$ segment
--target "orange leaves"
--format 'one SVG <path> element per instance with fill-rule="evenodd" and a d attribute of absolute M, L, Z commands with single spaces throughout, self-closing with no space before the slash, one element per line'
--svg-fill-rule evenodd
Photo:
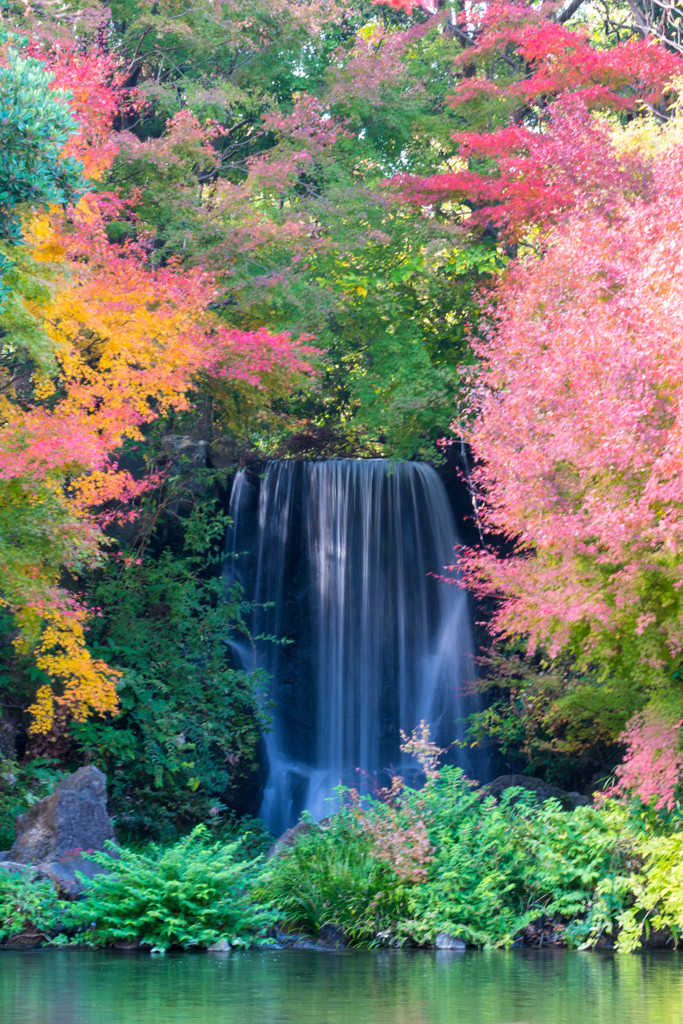
<path fill-rule="evenodd" d="M 36 653 L 36 664 L 50 679 L 59 684 L 62 692 L 56 697 L 52 688 L 46 684 L 39 688 L 35 702 L 28 710 L 32 717 L 31 732 L 46 733 L 52 729 L 57 708 L 80 722 L 92 714 L 114 713 L 118 708 L 115 680 L 121 675 L 103 662 L 92 657 L 86 647 L 81 615 L 48 610 L 41 615 L 45 624 Z"/>
<path fill-rule="evenodd" d="M 174 263 L 160 268 L 150 268 L 143 245 L 115 246 L 107 241 L 101 205 L 90 195 L 66 218 L 56 211 L 37 220 L 29 234 L 37 259 L 60 259 L 60 278 L 49 299 L 32 303 L 58 367 L 55 376 L 40 381 L 31 404 L 4 399 L 4 421 L 0 426 L 0 506 L 5 485 L 18 513 L 41 524 L 28 543 L 41 543 L 46 532 L 51 545 L 28 566 L 18 567 L 10 602 L 12 608 L 38 607 L 44 624 L 35 660 L 57 688 L 42 687 L 32 708 L 34 731 L 45 731 L 68 714 L 79 718 L 116 709 L 115 673 L 88 653 L 83 632 L 86 610 L 70 605 L 57 580 L 64 560 L 86 562 L 95 558 L 104 538 L 101 529 L 143 490 L 158 483 L 156 476 L 137 482 L 116 466 L 116 452 L 127 439 L 140 439 L 143 426 L 166 413 L 187 407 L 188 394 L 199 374 L 260 389 L 272 378 L 310 371 L 313 349 L 286 334 L 272 335 L 264 330 L 245 332 L 226 330 L 208 309 L 217 294 L 213 278 L 199 268 L 187 270 Z"/>
<path fill-rule="evenodd" d="M 200 268 L 187 269 L 177 260 L 153 267 L 151 238 L 141 236 L 122 245 L 109 242 L 106 229 L 110 220 L 136 222 L 130 207 L 115 195 L 92 191 L 67 210 L 45 207 L 25 218 L 21 264 L 30 268 L 11 308 L 20 311 L 2 332 L 4 365 L 0 378 L 0 602 L 15 614 L 27 645 L 34 647 L 36 664 L 47 679 L 31 708 L 34 732 L 59 727 L 67 720 L 116 710 L 116 673 L 88 653 L 85 634 L 88 611 L 71 593 L 83 568 L 96 564 L 107 544 L 104 529 L 114 519 L 131 517 L 134 498 L 160 482 L 155 475 L 137 481 L 117 466 L 117 453 L 126 441 L 140 439 L 145 426 L 163 415 L 188 407 L 188 396 L 201 377 L 257 390 L 311 371 L 312 348 L 286 334 L 228 330 L 210 309 L 219 295 L 213 276 Z M 49 88 L 64 88 L 78 124 L 60 157 L 78 157 L 90 179 L 99 179 L 108 170 L 122 140 L 114 131 L 115 116 L 132 100 L 123 88 L 118 59 L 96 49 L 85 53 L 72 44 L 33 45 L 29 50 L 55 76 Z M 201 125 L 190 111 L 181 111 L 169 125 L 168 138 L 147 146 L 149 158 L 165 163 L 179 153 L 192 164 L 215 167 L 216 157 L 210 141 L 220 131 L 214 124 Z M 52 275 L 50 293 L 40 274 Z"/>

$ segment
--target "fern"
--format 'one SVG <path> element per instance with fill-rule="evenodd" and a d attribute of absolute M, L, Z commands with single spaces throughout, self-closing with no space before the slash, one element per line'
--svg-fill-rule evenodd
<path fill-rule="evenodd" d="M 93 946 L 106 946 L 118 941 L 145 943 L 155 949 L 206 947 L 223 938 L 233 946 L 247 946 L 264 939 L 273 916 L 255 905 L 249 895 L 260 859 L 240 860 L 241 840 L 226 844 L 208 841 L 208 830 L 200 824 L 189 835 L 168 849 L 153 845 L 147 852 L 124 849 L 90 855 L 105 871 L 88 880 L 80 876 L 86 886 L 85 899 L 76 907 L 77 920 L 88 929 L 78 938 Z"/>

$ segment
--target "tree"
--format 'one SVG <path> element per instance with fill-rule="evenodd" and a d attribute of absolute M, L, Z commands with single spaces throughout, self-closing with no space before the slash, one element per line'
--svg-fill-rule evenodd
<path fill-rule="evenodd" d="M 215 16 L 195 7 L 170 19 L 139 4 L 127 22 L 115 6 L 109 31 L 136 70 L 127 79 L 147 101 L 125 117 L 109 185 L 132 203 L 137 220 L 115 225 L 123 236 L 154 233 L 153 261 L 181 258 L 186 265 L 211 267 L 222 293 L 214 304 L 224 322 L 239 330 L 267 329 L 316 336 L 316 346 L 327 353 L 313 388 L 291 395 L 269 380 L 268 402 L 253 403 L 239 391 L 210 386 L 216 429 L 238 434 L 243 445 L 277 452 L 292 433 L 341 432 L 371 451 L 407 456 L 433 445 L 447 420 L 456 367 L 468 350 L 463 325 L 473 314 L 473 289 L 502 259 L 487 239 L 463 248 L 442 222 L 423 219 L 420 211 L 388 202 L 384 180 L 402 167 L 425 173 L 440 166 L 452 119 L 444 100 L 460 43 L 431 26 L 425 35 L 402 31 L 401 18 L 363 0 L 344 12 L 339 5 L 283 4 L 278 7 L 279 27 L 262 5 L 254 5 L 247 27 L 238 4 L 222 6 L 220 23 L 227 43 L 215 57 Z"/>
<path fill-rule="evenodd" d="M 76 122 L 68 107 L 67 94 L 62 90 L 50 88 L 54 78 L 40 61 L 21 54 L 15 48 L 5 47 L 5 65 L 0 67 L 0 141 L 3 157 L 0 173 L 0 240 L 20 238 L 19 213 L 22 207 L 37 208 L 51 203 L 64 204 L 76 198 L 83 185 L 79 165 L 73 157 L 64 158 L 64 149 L 77 130 Z"/>
<path fill-rule="evenodd" d="M 143 427 L 171 410 L 186 409 L 189 391 L 200 373 L 259 389 L 268 375 L 280 371 L 291 379 L 310 370 L 312 350 L 281 333 L 233 331 L 219 322 L 209 308 L 217 295 L 215 280 L 199 268 L 188 270 L 171 261 L 163 267 L 151 267 L 145 239 L 127 245 L 110 242 L 106 229 L 111 218 L 128 216 L 125 206 L 112 194 L 91 192 L 65 211 L 52 206 L 25 216 L 24 245 L 16 248 L 9 280 L 15 290 L 0 319 L 3 373 L 0 395 L 0 539 L 4 566 L 0 601 L 15 614 L 22 631 L 17 643 L 36 647 L 36 664 L 45 677 L 32 708 L 34 731 L 50 730 L 56 710 L 81 719 L 91 713 L 115 710 L 117 673 L 90 654 L 85 642 L 85 624 L 91 609 L 76 596 L 74 582 L 84 567 L 100 559 L 107 542 L 104 529 L 119 517 L 131 515 L 130 502 L 156 482 L 153 477 L 138 482 L 117 466 L 117 452 L 125 442 L 141 439 Z M 64 145 L 61 156 L 49 150 L 55 166 L 72 166 L 64 148 L 78 153 L 94 175 L 105 173 L 117 148 L 111 137 L 118 90 L 111 63 L 97 54 L 75 57 L 59 51 L 57 80 L 79 76 L 78 93 L 54 92 L 59 115 L 52 138 L 49 120 L 45 122 L 45 137 Z M 50 192 L 49 167 L 35 201 L 43 205 L 67 194 Z M 50 266 L 48 287 L 32 281 L 40 266 Z M 47 72 L 41 79 L 32 61 L 27 66 L 38 83 L 51 83 Z M 64 137 L 62 125 L 79 125 Z M 64 107 L 74 105 L 75 122 Z"/>
<path fill-rule="evenodd" d="M 456 62 L 462 73 L 448 101 L 469 127 L 454 134 L 456 153 L 449 169 L 427 177 L 403 174 L 394 179 L 403 199 L 434 209 L 446 204 L 466 228 L 492 232 L 508 243 L 522 240 L 538 245 L 538 234 L 550 227 L 590 191 L 598 207 L 609 201 L 613 187 L 639 189 L 639 171 L 612 152 L 610 162 L 602 163 L 606 151 L 598 136 L 607 132 L 605 115 L 630 119 L 645 108 L 661 105 L 682 68 L 680 57 L 653 41 L 631 38 L 610 47 L 598 46 L 586 26 L 569 27 L 556 18 L 557 7 L 499 0 L 474 12 L 455 16 L 468 43 Z"/>
<path fill-rule="evenodd" d="M 542 645 L 552 656 L 569 650 L 583 666 L 598 666 L 600 678 L 642 696 L 674 686 L 683 646 L 681 475 L 683 471 L 680 339 L 683 310 L 680 270 L 681 230 L 676 211 L 683 169 L 680 121 L 678 117 L 665 131 L 651 128 L 649 153 L 640 153 L 648 186 L 643 195 L 621 194 L 606 212 L 580 206 L 547 237 L 545 255 L 519 260 L 504 274 L 484 333 L 473 343 L 481 364 L 476 376 L 476 416 L 471 424 L 460 425 L 476 454 L 475 480 L 485 527 L 514 545 L 514 557 L 504 558 L 492 551 L 464 553 L 465 579 L 475 590 L 500 598 L 492 627 L 499 636 L 528 636 L 532 648 Z M 643 148 L 643 138 L 633 133 L 631 144 Z"/>

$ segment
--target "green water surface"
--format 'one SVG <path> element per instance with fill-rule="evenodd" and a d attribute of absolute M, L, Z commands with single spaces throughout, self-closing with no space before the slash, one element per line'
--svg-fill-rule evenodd
<path fill-rule="evenodd" d="M 521 951 L 483 953 L 368 951 L 329 953 L 302 950 L 258 951 L 226 955 L 196 954 L 158 956 L 60 950 L 0 953 L 0 1021 L 4 1024 L 365 1024 L 645 1024 L 683 1024 L 683 953 L 627 954 Z"/>

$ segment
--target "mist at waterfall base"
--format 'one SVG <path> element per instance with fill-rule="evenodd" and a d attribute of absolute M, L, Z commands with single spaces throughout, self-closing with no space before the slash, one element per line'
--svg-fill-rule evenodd
<path fill-rule="evenodd" d="M 232 654 L 245 670 L 260 666 L 271 676 L 272 726 L 265 738 L 269 773 L 260 813 L 275 836 L 294 824 L 305 809 L 317 820 L 333 812 L 335 788 L 341 783 L 369 794 L 398 774 L 413 782 L 418 771 L 415 761 L 401 753 L 401 730 L 408 734 L 423 720 L 429 723 L 432 739 L 449 751 L 446 759 L 479 778 L 482 756 L 465 745 L 466 718 L 479 704 L 471 689 L 474 667 L 468 596 L 462 589 L 434 578 L 453 562 L 458 535 L 446 493 L 436 470 L 424 464 L 378 460 L 274 461 L 236 473 L 230 500 L 225 575 L 228 587 L 238 581 L 252 607 L 247 623 L 254 641 L 235 639 Z"/>

